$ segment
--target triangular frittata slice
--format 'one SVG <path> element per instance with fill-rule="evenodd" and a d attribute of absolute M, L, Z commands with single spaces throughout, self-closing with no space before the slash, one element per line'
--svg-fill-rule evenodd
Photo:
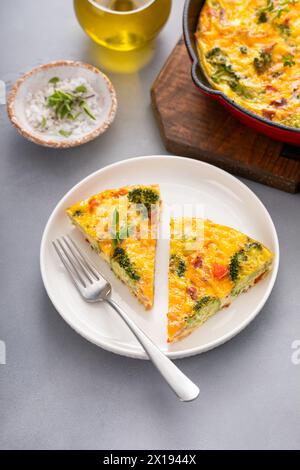
<path fill-rule="evenodd" d="M 185 337 L 202 324 L 219 310 L 230 305 L 234 298 L 251 287 L 261 279 L 272 269 L 273 254 L 261 243 L 232 228 L 214 223 L 209 220 L 193 218 L 179 218 L 171 220 L 171 230 L 169 276 L 168 342 L 174 342 Z"/>
<path fill-rule="evenodd" d="M 158 185 L 135 185 L 104 191 L 74 205 L 66 211 L 74 224 L 83 234 L 92 247 L 111 267 L 114 272 L 130 289 L 147 310 L 153 307 L 156 242 L 156 233 L 159 220 L 160 200 L 160 191 Z"/>

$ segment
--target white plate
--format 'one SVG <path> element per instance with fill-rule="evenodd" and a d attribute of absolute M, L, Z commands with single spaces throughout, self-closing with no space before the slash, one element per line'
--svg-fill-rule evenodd
<path fill-rule="evenodd" d="M 131 317 L 169 357 L 176 358 L 186 357 L 209 350 L 232 338 L 251 322 L 263 307 L 271 292 L 277 275 L 279 259 L 279 250 L 277 234 L 269 213 L 256 196 L 241 182 L 229 174 L 213 166 L 191 159 L 168 156 L 149 156 L 122 161 L 106 167 L 92 174 L 76 185 L 63 197 L 54 210 L 47 224 L 42 238 L 40 258 L 42 276 L 46 290 L 55 307 L 68 324 L 85 338 L 103 348 L 116 353 L 136 358 L 146 358 L 143 350 L 127 328 L 114 312 L 105 304 L 88 304 L 83 301 L 73 286 L 51 245 L 52 240 L 67 233 L 72 235 L 86 253 L 90 257 L 112 284 L 113 288 L 113 298 L 122 305 Z M 109 267 L 90 248 L 65 215 L 65 209 L 74 203 L 102 190 L 132 184 L 149 184 L 159 183 L 164 204 L 203 204 L 204 216 L 218 223 L 225 224 L 242 231 L 266 244 L 275 254 L 275 262 L 273 272 L 256 286 L 241 296 L 228 308 L 218 313 L 187 338 L 173 345 L 166 344 L 167 277 L 169 249 L 167 240 L 158 240 L 155 305 L 152 311 L 146 311 L 129 292 L 124 284 L 115 278 Z M 162 222 L 165 226 L 168 222 L 163 214 Z"/>

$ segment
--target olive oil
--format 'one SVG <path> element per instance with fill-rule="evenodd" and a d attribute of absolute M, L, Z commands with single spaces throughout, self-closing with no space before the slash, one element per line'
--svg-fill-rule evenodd
<path fill-rule="evenodd" d="M 111 0 L 109 3 L 109 4 L 108 8 L 115 11 L 122 11 L 124 12 L 128 11 L 132 11 L 139 8 L 138 2 L 133 0 Z"/>
<path fill-rule="evenodd" d="M 77 17 L 81 25 L 85 31 L 95 42 L 111 49 L 122 51 L 128 51 L 139 48 L 152 39 L 157 35 L 166 22 L 170 13 L 172 0 L 74 0 L 74 6 Z"/>

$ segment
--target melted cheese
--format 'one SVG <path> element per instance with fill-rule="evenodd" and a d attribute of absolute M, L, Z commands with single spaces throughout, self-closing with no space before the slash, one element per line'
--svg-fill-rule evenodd
<path fill-rule="evenodd" d="M 214 87 L 220 90 L 237 103 L 247 109 L 268 119 L 296 127 L 300 127 L 300 1 L 294 0 L 206 0 L 201 12 L 197 31 L 198 47 L 203 67 L 209 80 Z M 217 61 L 223 60 L 223 65 L 216 65 L 212 50 L 221 49 Z"/>
<path fill-rule="evenodd" d="M 194 316 L 196 302 L 208 296 L 218 300 L 220 307 L 224 306 L 230 302 L 232 295 L 237 295 L 236 288 L 245 289 L 261 274 L 269 269 L 273 256 L 271 252 L 264 246 L 240 232 L 229 227 L 216 224 L 208 220 L 202 221 L 199 225 L 199 219 L 171 219 L 170 263 L 169 276 L 169 302 L 168 325 L 168 337 L 171 342 L 185 336 L 189 329 L 188 320 Z M 245 258 L 240 264 L 239 276 L 238 280 L 232 280 L 230 274 L 230 264 L 233 256 L 242 250 L 248 250 Z M 190 233 L 181 236 L 181 231 L 177 227 L 190 226 Z M 184 269 L 179 270 L 174 267 L 174 259 L 183 263 Z M 258 244 L 260 249 L 247 249 L 253 244 Z M 202 324 L 208 317 L 204 315 L 201 322 Z M 221 276 L 217 269 L 221 269 Z"/>

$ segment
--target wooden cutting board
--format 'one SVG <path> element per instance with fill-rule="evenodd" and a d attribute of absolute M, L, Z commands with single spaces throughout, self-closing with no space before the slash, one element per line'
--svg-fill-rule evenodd
<path fill-rule="evenodd" d="M 300 191 L 300 148 L 280 143 L 254 131 L 240 123 L 217 102 L 211 98 L 203 96 L 193 84 L 190 74 L 191 62 L 182 39 L 181 38 L 151 88 L 151 97 L 155 114 L 166 149 L 173 154 L 192 157 L 208 162 L 233 173 L 288 192 L 294 193 Z"/>

